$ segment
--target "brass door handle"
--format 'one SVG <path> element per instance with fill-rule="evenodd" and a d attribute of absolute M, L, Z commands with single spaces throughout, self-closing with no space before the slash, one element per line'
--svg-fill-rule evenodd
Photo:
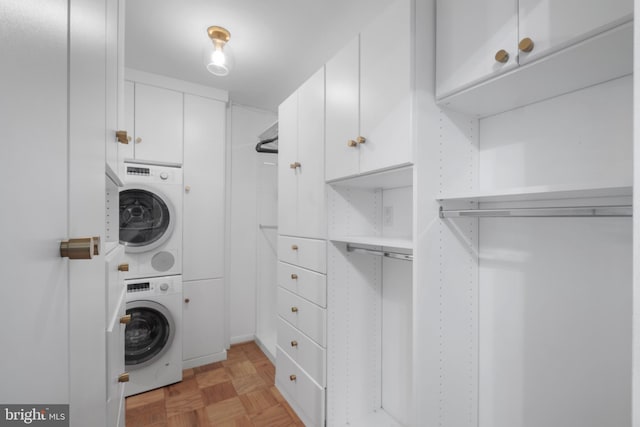
<path fill-rule="evenodd" d="M 91 259 L 95 255 L 99 255 L 100 237 L 96 236 L 97 237 L 77 238 L 60 242 L 60 257 L 67 257 L 72 260 L 81 259 Z"/>
<path fill-rule="evenodd" d="M 118 382 L 120 383 L 124 383 L 129 382 L 130 377 L 128 372 L 127 372 L 120 374 L 118 377 Z"/>
<path fill-rule="evenodd" d="M 291 246 L 292 251 L 293 250 L 298 250 L 298 248 L 299 250 L 298 245 L 295 245 L 295 244 Z"/>
<path fill-rule="evenodd" d="M 289 377 L 290 381 L 296 381 L 297 377 L 296 375 L 292 374 Z"/>
<path fill-rule="evenodd" d="M 532 51 L 534 47 L 534 43 L 531 38 L 525 37 L 527 38 L 524 38 L 520 41 L 518 46 L 520 51 L 525 52 L 530 52 Z"/>
<path fill-rule="evenodd" d="M 131 138 L 127 136 L 127 131 L 119 130 L 120 131 L 116 131 L 116 139 L 119 143 L 124 144 L 128 144 L 130 139 Z"/>
<path fill-rule="evenodd" d="M 495 53 L 495 60 L 498 62 L 502 63 L 506 63 L 509 59 L 509 54 L 506 50 L 502 49 Z"/>
<path fill-rule="evenodd" d="M 128 315 L 121 316 L 119 321 L 121 325 L 122 324 L 126 324 L 125 325 L 130 323 L 132 319 L 132 315 L 130 314 L 126 314 Z"/>
<path fill-rule="evenodd" d="M 292 307 L 291 308 L 291 312 L 296 313 L 298 312 L 298 308 L 294 306 Z"/>
<path fill-rule="evenodd" d="M 129 265 L 128 263 L 125 263 L 118 265 L 118 271 L 123 272 L 128 272 L 129 270 Z"/>
<path fill-rule="evenodd" d="M 291 274 L 291 279 L 296 280 L 298 279 L 298 275 L 296 274 Z"/>
<path fill-rule="evenodd" d="M 296 347 L 298 346 L 298 342 L 296 340 L 292 340 L 294 341 L 291 341 L 291 345 L 292 347 Z"/>

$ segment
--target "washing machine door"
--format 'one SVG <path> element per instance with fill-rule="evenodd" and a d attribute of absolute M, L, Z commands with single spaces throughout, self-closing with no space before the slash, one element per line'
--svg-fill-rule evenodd
<path fill-rule="evenodd" d="M 163 244 L 171 235 L 175 226 L 175 211 L 169 200 L 159 191 L 144 187 L 136 187 L 134 188 L 126 188 L 120 191 L 120 198 L 119 221 L 120 225 L 119 238 L 121 244 L 125 245 L 125 252 L 136 253 L 149 251 Z"/>
<path fill-rule="evenodd" d="M 153 301 L 141 300 L 126 302 L 126 314 L 131 315 L 131 320 L 125 327 L 125 365 L 130 369 L 142 368 L 155 362 L 165 353 L 172 343 L 175 332 L 175 324 L 171 315 L 166 307 Z"/>

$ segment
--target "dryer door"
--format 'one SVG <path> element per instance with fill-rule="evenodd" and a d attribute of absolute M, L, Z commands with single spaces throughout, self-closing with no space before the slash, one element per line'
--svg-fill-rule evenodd
<path fill-rule="evenodd" d="M 164 243 L 171 235 L 175 226 L 175 216 L 173 207 L 166 197 L 156 190 L 140 187 L 123 189 L 120 193 L 120 199 L 119 220 L 120 226 L 119 239 L 121 244 L 125 245 L 125 251 L 131 253 L 145 252 L 154 249 Z"/>
<path fill-rule="evenodd" d="M 175 324 L 169 311 L 162 305 L 153 301 L 140 300 L 127 302 L 126 313 L 131 315 L 131 321 L 126 325 L 125 334 L 125 365 L 130 369 L 140 368 L 151 364 L 164 354 L 172 343 L 175 332 Z"/>

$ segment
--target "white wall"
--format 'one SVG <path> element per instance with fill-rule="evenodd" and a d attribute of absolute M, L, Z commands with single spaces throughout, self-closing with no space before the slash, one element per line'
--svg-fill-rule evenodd
<path fill-rule="evenodd" d="M 256 191 L 259 177 L 258 156 L 266 156 L 255 151 L 258 136 L 278 119 L 275 113 L 244 106 L 232 105 L 230 109 L 229 168 L 228 180 L 229 184 L 228 239 L 228 262 L 227 269 L 229 302 L 228 307 L 230 342 L 235 343 L 254 339 L 256 332 L 256 300 L 257 254 L 256 247 L 258 227 L 257 200 Z M 271 156 L 264 161 L 274 161 Z"/>

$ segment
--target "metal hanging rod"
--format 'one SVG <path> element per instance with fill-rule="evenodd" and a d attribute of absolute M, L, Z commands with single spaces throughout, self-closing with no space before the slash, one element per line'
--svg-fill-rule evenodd
<path fill-rule="evenodd" d="M 408 261 L 413 261 L 413 255 L 409 254 L 405 254 L 391 251 L 386 251 L 370 249 L 352 246 L 351 244 L 347 244 L 347 251 L 351 252 L 372 255 L 381 256 Z"/>
<path fill-rule="evenodd" d="M 569 207 L 551 207 L 529 208 L 488 209 L 448 210 L 440 208 L 440 218 L 479 217 L 628 217 L 632 216 L 632 205 L 617 205 L 615 206 L 591 206 Z"/>

